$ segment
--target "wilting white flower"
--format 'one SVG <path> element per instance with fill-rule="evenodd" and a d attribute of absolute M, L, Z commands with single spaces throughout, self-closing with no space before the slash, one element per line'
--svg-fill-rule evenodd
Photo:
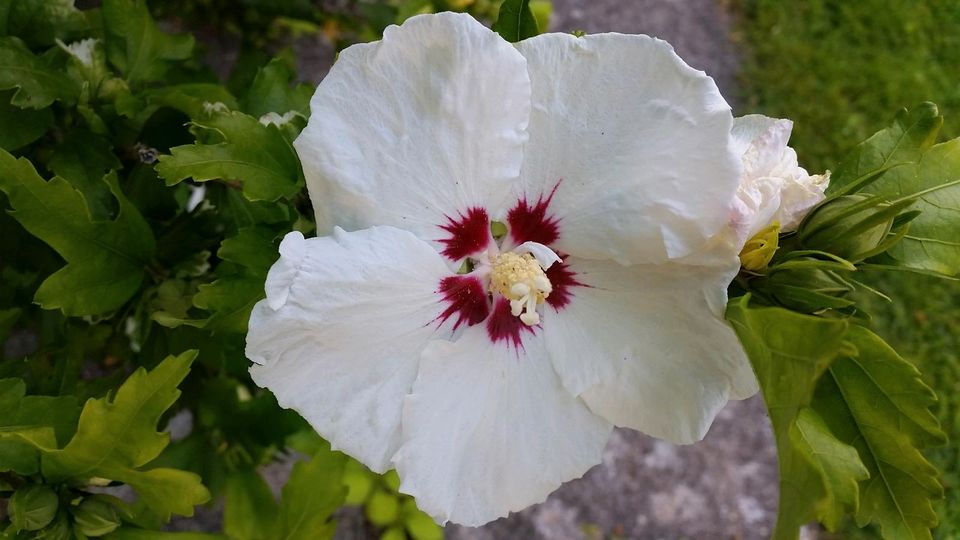
<path fill-rule="evenodd" d="M 794 231 L 809 210 L 824 198 L 824 193 L 829 183 L 829 171 L 822 175 L 810 175 L 798 163 L 796 152 L 787 144 L 792 130 L 792 122 L 784 119 L 775 119 L 760 115 L 749 115 L 735 119 L 732 132 L 733 144 L 743 158 L 744 170 L 734 207 L 733 225 L 742 246 L 744 242 L 775 221 L 779 223 L 782 232 Z"/>
<path fill-rule="evenodd" d="M 437 520 L 479 525 L 544 499 L 555 488 L 598 464 L 612 425 L 627 426 L 681 444 L 701 439 L 726 400 L 754 394 L 757 384 L 733 332 L 723 321 L 727 287 L 739 267 L 735 250 L 713 265 L 685 262 L 727 224 L 741 169 L 740 157 L 729 144 L 732 118 L 712 79 L 684 64 L 667 43 L 646 36 L 546 34 L 512 46 L 465 14 L 421 15 L 385 30 L 383 41 L 347 48 L 312 98 L 310 122 L 296 142 L 321 233 L 333 235 L 307 239 L 297 232 L 286 235 L 266 282 L 267 298 L 254 307 L 246 344 L 255 382 L 274 391 L 281 405 L 297 410 L 331 443 L 378 472 L 396 467 L 404 491 Z M 490 231 L 493 220 L 505 226 L 507 234 L 495 239 Z"/>

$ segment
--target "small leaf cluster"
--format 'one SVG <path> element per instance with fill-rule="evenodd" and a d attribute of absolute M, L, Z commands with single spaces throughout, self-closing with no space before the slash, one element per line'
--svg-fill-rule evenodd
<path fill-rule="evenodd" d="M 918 371 L 868 328 L 870 321 L 862 294 L 889 297 L 858 280 L 859 274 L 880 271 L 913 272 L 954 279 L 960 270 L 960 138 L 935 145 L 943 120 L 934 104 L 926 103 L 899 113 L 892 125 L 859 144 L 834 172 L 826 198 L 806 216 L 796 232 L 779 236 L 779 248 L 765 268 L 742 271 L 733 289 L 738 295 L 726 313 L 750 357 L 771 417 L 778 449 L 781 500 L 774 538 L 797 538 L 799 527 L 814 519 L 836 531 L 849 514 L 858 527 L 875 525 L 884 539 L 927 539 L 938 522 L 932 503 L 943 496 L 938 470 L 924 458 L 923 450 L 947 443 L 931 407 L 937 402 L 934 392 L 922 382 Z"/>

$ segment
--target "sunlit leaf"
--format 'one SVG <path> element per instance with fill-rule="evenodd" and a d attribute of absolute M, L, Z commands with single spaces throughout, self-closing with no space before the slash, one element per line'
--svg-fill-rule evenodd
<path fill-rule="evenodd" d="M 856 510 L 859 496 L 857 482 L 867 477 L 867 471 L 852 446 L 839 440 L 829 431 L 817 412 L 809 407 L 817 380 L 838 354 L 847 347 L 844 342 L 849 323 L 839 319 L 828 319 L 799 314 L 782 308 L 751 308 L 745 298 L 730 304 L 727 314 L 745 348 L 758 379 L 773 425 L 777 446 L 780 477 L 780 502 L 776 526 L 773 535 L 774 539 L 797 539 L 802 526 L 815 518 L 835 529 L 845 514 Z"/>
<path fill-rule="evenodd" d="M 194 506 L 209 500 L 209 494 L 195 474 L 173 469 L 138 470 L 157 457 L 169 442 L 169 434 L 157 432 L 157 425 L 161 416 L 179 397 L 178 385 L 187 375 L 197 352 L 189 351 L 178 356 L 170 356 L 149 372 L 142 369 L 135 371 L 112 396 L 89 400 L 84 406 L 75 435 L 63 449 L 44 453 L 41 459 L 44 476 L 50 480 L 104 478 L 130 484 L 155 513 L 165 520 L 172 514 L 192 515 Z"/>
<path fill-rule="evenodd" d="M 929 408 L 936 400 L 933 391 L 922 382 L 916 369 L 904 360 L 880 338 L 864 328 L 853 326 L 846 337 L 856 348 L 857 354 L 843 356 L 833 363 L 818 385 L 813 406 L 823 417 L 839 439 L 856 447 L 871 476 L 860 482 L 860 506 L 855 518 L 860 527 L 872 522 L 879 525 L 884 539 L 931 539 L 930 529 L 938 524 L 931 502 L 943 496 L 943 489 L 938 480 L 938 471 L 926 460 L 921 452 L 924 448 L 945 443 L 946 437 Z"/>

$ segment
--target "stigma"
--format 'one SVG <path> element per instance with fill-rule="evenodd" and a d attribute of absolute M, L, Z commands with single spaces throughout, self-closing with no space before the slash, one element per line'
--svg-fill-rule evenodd
<path fill-rule="evenodd" d="M 512 316 L 518 316 L 523 323 L 529 326 L 534 326 L 540 323 L 540 314 L 536 311 L 538 305 L 543 303 L 552 291 L 552 286 L 540 262 L 530 253 L 506 252 L 491 256 L 490 289 L 509 300 Z"/>

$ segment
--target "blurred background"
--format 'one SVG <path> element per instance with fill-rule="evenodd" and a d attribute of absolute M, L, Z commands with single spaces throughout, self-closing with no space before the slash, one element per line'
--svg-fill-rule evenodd
<path fill-rule="evenodd" d="M 795 126 L 791 144 L 810 173 L 831 169 L 850 148 L 888 123 L 899 109 L 927 100 L 937 103 L 946 118 L 942 138 L 960 135 L 960 2 L 953 0 L 552 0 L 533 0 L 532 5 L 541 25 L 555 31 L 646 33 L 668 40 L 688 63 L 712 76 L 738 115 L 754 113 L 793 119 Z M 703 443 L 681 448 L 622 429 L 613 435 L 602 465 L 556 492 L 547 502 L 477 530 L 450 526 L 443 533 L 449 538 L 480 539 L 753 538 L 767 538 L 776 515 L 777 497 L 776 452 L 763 405 L 757 397 L 725 408 Z M 497 16 L 497 0 L 154 0 L 149 7 L 165 31 L 192 32 L 201 44 L 204 62 L 233 90 L 249 83 L 257 69 L 277 54 L 295 68 L 300 80 L 314 84 L 322 79 L 340 49 L 353 43 L 377 39 L 384 27 L 418 13 L 450 9 L 470 12 L 488 23 Z M 894 304 L 872 299 L 875 329 L 907 359 L 915 363 L 941 398 L 936 412 L 953 442 L 960 434 L 960 283 L 904 274 L 868 276 L 869 282 L 898 300 Z M 376 477 L 354 464 L 348 474 L 350 507 L 341 511 L 337 538 L 437 538 L 441 531 L 409 521 L 411 500 L 396 493 L 396 477 Z M 937 506 L 941 521 L 937 538 L 960 538 L 960 449 L 955 442 L 931 452 L 929 457 L 943 472 L 948 497 Z M 193 519 L 176 521 L 174 527 L 187 530 L 219 530 L 222 509 L 215 506 Z M 264 465 L 259 470 L 275 488 L 282 484 L 290 463 Z M 873 538 L 873 532 L 855 530 L 851 523 L 836 538 Z M 96 8 L 96 0 L 78 0 L 78 8 Z M 809 529 L 808 538 L 828 537 L 825 532 Z"/>

